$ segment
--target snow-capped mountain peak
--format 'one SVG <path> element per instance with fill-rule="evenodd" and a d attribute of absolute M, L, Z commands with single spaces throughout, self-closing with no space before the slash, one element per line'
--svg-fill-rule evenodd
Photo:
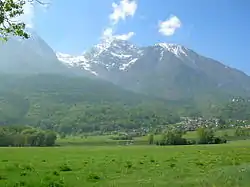
<path fill-rule="evenodd" d="M 88 71 L 92 72 L 105 71 L 128 71 L 137 61 L 141 59 L 145 52 L 145 48 L 138 47 L 127 41 L 114 38 L 103 38 L 100 43 L 94 46 L 90 49 L 86 51 L 80 56 L 74 56 L 66 54 L 60 53 L 56 53 L 59 60 L 69 67 L 79 67 Z M 173 54 L 179 58 L 187 57 L 188 49 L 180 45 L 175 44 L 161 43 L 153 45 L 159 49 L 160 49 L 160 61 L 163 59 L 165 52 L 169 52 Z"/>
<path fill-rule="evenodd" d="M 105 70 L 110 71 L 125 71 L 137 61 L 143 53 L 139 48 L 132 44 L 127 41 L 118 39 L 110 38 L 102 39 L 100 43 L 94 46 L 89 50 L 85 51 L 82 55 L 78 56 L 74 56 L 66 54 L 61 53 L 57 53 L 58 59 L 64 64 L 69 67 L 79 67 L 89 71 L 96 68 Z"/>
<path fill-rule="evenodd" d="M 167 43 L 158 43 L 154 45 L 157 46 L 158 46 L 169 52 L 173 53 L 175 56 L 180 57 L 183 55 L 185 56 L 189 56 L 187 54 L 188 49 L 182 46 L 177 44 Z"/>

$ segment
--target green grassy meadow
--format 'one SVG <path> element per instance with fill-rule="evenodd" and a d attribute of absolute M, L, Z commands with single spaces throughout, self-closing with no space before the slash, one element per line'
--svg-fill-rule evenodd
<path fill-rule="evenodd" d="M 71 137 L 69 136 L 63 139 L 59 139 L 57 140 L 57 144 L 63 146 L 75 146 L 79 145 L 80 146 L 85 145 L 90 146 L 95 145 L 99 146 L 112 145 L 123 145 L 130 141 L 126 140 L 113 140 L 109 137 L 113 137 L 110 135 L 105 135 L 101 136 L 90 136 L 86 137 L 74 136 Z M 220 130 L 215 132 L 215 136 L 220 136 L 218 137 L 224 136 L 224 133 L 228 135 L 227 139 L 230 140 L 241 139 L 242 137 L 238 138 L 234 136 L 235 129 L 228 129 L 224 130 Z M 140 137 L 135 137 L 133 141 L 135 145 L 147 145 L 148 143 L 148 136 L 142 136 Z M 197 139 L 197 132 L 195 131 L 191 131 L 186 133 L 183 137 L 187 139 Z M 161 139 L 161 135 L 155 135 L 153 140 L 159 140 Z"/>
<path fill-rule="evenodd" d="M 151 187 L 155 186 L 164 187 L 168 186 L 181 187 L 249 187 L 250 181 L 250 141 L 236 141 L 221 145 L 214 145 L 172 146 L 164 146 L 166 147 L 155 146 L 75 146 L 44 148 L 0 148 L 0 187 L 17 187 L 21 186 L 30 187 L 112 187 L 116 186 L 120 187 L 142 187 Z"/>

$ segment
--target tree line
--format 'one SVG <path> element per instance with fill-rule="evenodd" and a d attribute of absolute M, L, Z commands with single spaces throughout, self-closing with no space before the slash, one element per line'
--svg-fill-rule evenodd
<path fill-rule="evenodd" d="M 3 126 L 1 127 L 0 128 L 0 146 L 13 146 L 17 147 L 30 146 L 51 146 L 55 145 L 55 142 L 57 138 L 56 133 L 51 131 L 44 131 L 30 127 L 18 126 Z"/>
<path fill-rule="evenodd" d="M 192 139 L 193 140 L 188 140 L 185 138 L 183 138 L 183 135 L 186 133 L 183 131 L 175 129 L 169 130 L 165 133 L 162 134 L 160 140 L 158 140 L 154 141 L 154 135 L 152 134 L 151 133 L 148 137 L 148 144 L 154 144 L 162 146 L 167 145 L 184 145 L 203 144 L 220 144 L 225 143 L 228 141 L 223 137 L 217 137 L 214 135 L 214 131 L 211 129 L 202 127 L 197 129 L 197 138 L 196 140 Z"/>

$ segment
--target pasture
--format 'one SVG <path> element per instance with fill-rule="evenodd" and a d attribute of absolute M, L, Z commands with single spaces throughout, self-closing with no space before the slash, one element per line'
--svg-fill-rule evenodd
<path fill-rule="evenodd" d="M 158 146 L 83 146 L 52 147 L 52 148 L 0 148 L 0 187 L 17 187 L 21 186 L 28 187 L 102 187 L 142 187 L 164 187 L 168 186 L 179 187 L 248 187 L 250 183 L 250 141 L 237 141 L 222 145 L 213 145 L 173 146 L 162 147 Z"/>
<path fill-rule="evenodd" d="M 113 140 L 111 139 L 112 135 L 103 135 L 101 136 L 85 136 L 87 137 L 81 136 L 83 137 L 77 136 L 67 136 L 66 138 L 60 139 L 57 140 L 56 144 L 63 146 L 107 146 L 124 145 L 131 141 L 129 140 Z M 226 139 L 230 141 L 232 140 L 236 140 L 249 139 L 249 137 L 237 137 L 234 135 L 235 129 L 227 129 L 225 130 L 219 130 L 215 132 L 215 136 L 222 137 L 226 134 L 228 134 L 227 135 Z M 133 142 L 134 145 L 147 145 L 148 143 L 148 136 L 146 135 L 147 136 L 135 137 L 134 137 L 132 142 Z M 193 139 L 194 140 L 198 139 L 197 138 L 197 132 L 195 131 L 190 131 L 186 133 L 183 137 L 189 140 Z M 154 140 L 156 141 L 161 139 L 162 135 L 154 135 Z"/>

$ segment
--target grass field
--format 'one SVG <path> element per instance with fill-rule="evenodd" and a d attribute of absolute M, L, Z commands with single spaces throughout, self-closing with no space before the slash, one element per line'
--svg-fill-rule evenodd
<path fill-rule="evenodd" d="M 107 135 L 105 136 L 88 136 L 87 138 L 78 136 L 69 137 L 62 139 L 57 140 L 57 144 L 64 146 L 74 146 L 78 145 L 80 146 L 85 145 L 89 146 L 96 145 L 100 146 L 111 145 L 123 145 L 127 143 L 129 141 L 125 140 L 113 140 L 109 137 L 112 137 Z M 215 132 L 215 136 L 224 136 L 226 132 L 227 136 L 228 135 L 227 139 L 230 140 L 240 139 L 244 139 L 244 137 L 235 137 L 234 135 L 235 129 L 229 129 L 225 130 L 220 130 Z M 144 136 L 140 137 L 135 137 L 133 142 L 134 142 L 135 145 L 147 145 L 148 143 L 148 136 Z M 187 132 L 184 136 L 184 138 L 189 139 L 197 139 L 197 132 L 195 131 L 189 131 L 191 132 Z M 159 140 L 161 139 L 161 135 L 155 135 L 154 138 L 154 140 Z"/>
<path fill-rule="evenodd" d="M 234 136 L 235 129 L 228 129 L 224 130 L 219 130 L 215 132 L 215 136 L 220 136 L 218 137 L 224 136 L 225 132 L 228 136 L 230 140 L 231 137 L 235 137 Z M 197 139 L 197 132 L 195 131 L 190 131 L 186 133 L 183 137 L 187 139 Z M 146 136 L 141 137 L 135 138 L 135 140 L 140 141 L 147 141 L 148 139 L 148 137 Z M 161 136 L 162 135 L 157 135 L 153 137 L 156 139 L 154 140 L 160 140 Z"/>
<path fill-rule="evenodd" d="M 0 187 L 17 187 L 21 186 L 30 187 L 105 187 L 128 187 L 152 187 L 156 186 L 163 187 L 169 186 L 180 187 L 249 187 L 250 181 L 250 141 L 236 141 L 225 145 L 189 146 L 169 146 L 165 147 L 149 146 L 123 146 L 65 147 L 43 148 L 0 148 Z"/>

